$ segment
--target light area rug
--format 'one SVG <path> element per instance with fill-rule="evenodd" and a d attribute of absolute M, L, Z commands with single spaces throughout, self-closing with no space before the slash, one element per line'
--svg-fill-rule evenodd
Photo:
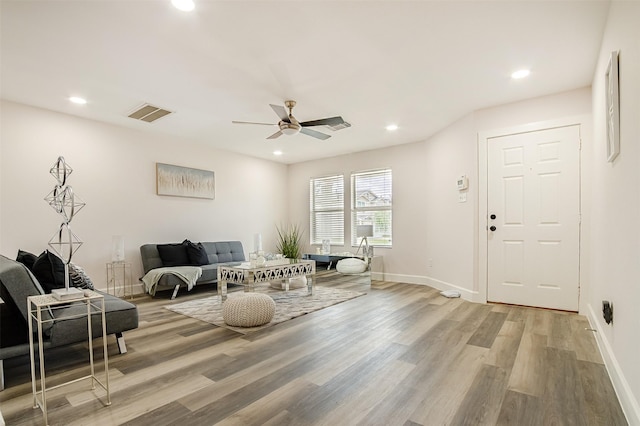
<path fill-rule="evenodd" d="M 314 288 L 313 295 L 309 296 L 306 288 L 285 291 L 259 287 L 256 292 L 264 293 L 273 298 L 276 304 L 275 316 L 270 323 L 256 327 L 235 327 L 227 325 L 224 321 L 222 314 L 222 306 L 219 295 L 165 306 L 165 308 L 177 313 L 191 317 L 218 326 L 227 328 L 243 334 L 252 332 L 337 304 L 364 295 L 364 293 L 341 289 L 318 286 Z M 228 299 L 241 296 L 244 292 L 242 290 L 228 293 Z"/>

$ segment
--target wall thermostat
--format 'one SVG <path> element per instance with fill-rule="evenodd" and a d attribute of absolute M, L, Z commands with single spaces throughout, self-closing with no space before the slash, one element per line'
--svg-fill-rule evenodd
<path fill-rule="evenodd" d="M 466 175 L 461 175 L 457 180 L 457 188 L 459 191 L 464 190 L 466 190 L 468 187 L 468 177 L 467 179 Z"/>

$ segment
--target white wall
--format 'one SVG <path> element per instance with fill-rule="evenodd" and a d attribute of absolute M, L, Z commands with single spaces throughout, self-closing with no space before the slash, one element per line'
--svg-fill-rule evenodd
<path fill-rule="evenodd" d="M 474 114 L 476 127 L 479 132 L 478 138 L 479 150 L 479 178 L 482 186 L 479 190 L 478 225 L 483 230 L 488 225 L 486 217 L 487 211 L 486 199 L 487 195 L 486 180 L 487 166 L 486 161 L 487 139 L 492 137 L 559 126 L 579 125 L 582 148 L 580 155 L 580 198 L 582 218 L 580 232 L 580 292 L 584 292 L 589 286 L 589 277 L 587 265 L 590 244 L 589 227 L 590 172 L 592 139 L 591 88 L 584 88 L 478 111 Z M 478 273 L 475 300 L 483 303 L 487 300 L 487 271 L 486 233 L 479 232 L 478 251 Z M 586 299 L 582 296 L 579 306 L 580 311 L 584 313 L 586 306 Z"/>
<path fill-rule="evenodd" d="M 426 175 L 424 166 L 425 148 L 424 143 L 416 143 L 320 160 L 289 165 L 290 218 L 292 222 L 300 225 L 304 230 L 306 249 L 314 251 L 309 245 L 310 234 L 309 229 L 309 178 L 341 173 L 345 175 L 345 190 L 350 194 L 350 176 L 352 172 L 384 168 L 390 167 L 393 171 L 393 248 L 375 248 L 375 254 L 384 256 L 384 269 L 405 281 L 410 282 L 417 279 L 424 279 L 426 272 L 426 260 L 423 255 L 425 242 L 426 228 L 424 218 L 427 208 L 423 194 Z M 345 246 L 332 246 L 332 252 L 356 251 L 357 247 L 351 247 L 350 238 L 351 232 L 349 220 L 345 222 Z M 345 216 L 349 217 L 350 199 L 348 194 L 345 198 Z"/>
<path fill-rule="evenodd" d="M 487 213 L 478 211 L 479 200 L 478 196 L 485 193 L 479 189 L 479 172 L 478 133 L 500 134 L 524 126 L 533 126 L 570 117 L 572 121 L 582 126 L 582 139 L 588 144 L 591 140 L 591 91 L 589 87 L 484 109 L 473 112 L 426 141 L 426 166 L 429 176 L 425 184 L 430 207 L 427 217 L 428 225 L 427 251 L 424 256 L 433 259 L 433 267 L 428 272 L 427 282 L 437 288 L 457 288 L 469 300 L 486 301 L 486 283 L 478 277 L 479 262 L 486 262 L 486 258 L 482 257 L 478 239 L 480 228 L 486 226 L 477 219 Z M 471 180 L 466 204 L 459 203 L 453 184 L 458 174 L 467 174 Z"/>
<path fill-rule="evenodd" d="M 606 360 L 609 371 L 630 424 L 640 425 L 640 409 L 638 401 L 640 394 L 640 260 L 640 194 L 638 187 L 640 180 L 640 42 L 640 2 L 612 1 L 593 84 L 593 107 L 594 127 L 592 195 L 591 204 L 591 228 L 592 240 L 589 264 L 591 283 L 587 296 L 591 322 L 598 331 L 597 336 Z M 620 154 L 613 164 L 606 161 L 606 126 L 604 77 L 610 54 L 612 50 L 619 50 L 620 82 Z M 606 325 L 601 314 L 602 299 L 613 302 L 614 320 L 612 325 Z"/>
<path fill-rule="evenodd" d="M 84 267 L 99 287 L 106 287 L 105 264 L 111 260 L 112 235 L 123 235 L 125 239 L 126 259 L 132 263 L 134 283 L 142 273 L 139 246 L 145 243 L 179 242 L 186 238 L 196 241 L 242 240 L 246 254 L 253 249 L 253 233 L 262 232 L 265 250 L 275 250 L 275 225 L 287 221 L 287 167 L 281 164 L 252 158 L 193 144 L 185 140 L 127 129 L 10 102 L 2 102 L 0 160 L 0 233 L 0 253 L 14 259 L 19 248 L 38 254 L 45 249 L 61 222 L 59 216 L 43 199 L 57 183 L 48 171 L 59 155 L 63 155 L 74 170 L 68 182 L 87 205 L 74 218 L 71 224 L 73 231 L 84 243 L 74 257 L 74 262 Z M 164 163 L 215 171 L 216 199 L 212 200 L 159 196 L 155 192 L 155 162 Z"/>
<path fill-rule="evenodd" d="M 426 283 L 434 287 L 442 289 L 454 288 L 460 291 L 466 299 L 472 299 L 472 293 L 475 289 L 475 268 L 476 264 L 475 243 L 476 239 L 477 171 L 477 162 L 476 133 L 473 114 L 469 114 L 425 142 L 425 157 L 420 160 L 421 167 L 425 169 L 425 177 L 421 184 L 420 194 L 424 201 L 426 209 L 423 216 L 426 224 L 425 244 L 423 248 L 415 247 L 421 252 L 420 257 L 432 260 L 432 266 L 426 270 Z M 469 180 L 466 202 L 462 203 L 458 200 L 457 180 L 460 175 L 466 175 Z M 404 244 L 404 240 L 397 243 Z"/>
<path fill-rule="evenodd" d="M 477 300 L 479 280 L 477 275 L 478 263 L 478 132 L 579 115 L 582 122 L 589 121 L 591 110 L 591 92 L 588 87 L 572 91 L 482 110 L 467 115 L 426 141 L 292 165 L 289 169 L 290 218 L 305 228 L 307 242 L 309 234 L 309 178 L 343 172 L 348 180 L 351 172 L 386 167 L 393 169 L 393 249 L 376 248 L 376 253 L 383 256 L 384 276 L 386 280 L 430 285 L 440 289 L 457 289 L 468 299 Z M 461 174 L 467 174 L 470 183 L 466 203 L 459 203 L 456 181 Z M 335 251 L 353 250 L 348 244 L 344 247 L 333 247 Z M 347 242 L 350 230 L 347 222 L 344 236 Z M 347 198 L 345 208 L 348 216 L 350 205 Z M 587 137 L 590 141 L 590 126 L 586 126 Z"/>
<path fill-rule="evenodd" d="M 476 128 L 478 132 L 492 131 L 516 126 L 529 125 L 540 122 L 551 121 L 566 117 L 582 117 L 586 115 L 590 117 L 591 113 L 591 87 L 585 87 L 573 90 L 536 98 L 514 103 L 497 106 L 476 111 L 474 115 Z M 530 77 L 535 80 L 535 75 Z"/>

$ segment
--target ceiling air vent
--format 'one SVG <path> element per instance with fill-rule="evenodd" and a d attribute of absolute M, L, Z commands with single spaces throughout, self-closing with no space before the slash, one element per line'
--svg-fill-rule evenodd
<path fill-rule="evenodd" d="M 140 107 L 127 116 L 128 117 L 139 120 L 147 122 L 152 122 L 172 113 L 173 112 L 149 104 L 145 104 Z"/>
<path fill-rule="evenodd" d="M 327 127 L 332 130 L 335 131 L 346 128 L 351 127 L 351 124 L 345 121 L 345 122 L 335 125 L 328 125 Z"/>

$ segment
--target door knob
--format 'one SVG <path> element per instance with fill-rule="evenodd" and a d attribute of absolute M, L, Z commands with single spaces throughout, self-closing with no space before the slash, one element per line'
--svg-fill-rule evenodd
<path fill-rule="evenodd" d="M 491 220 L 495 220 L 496 219 L 496 215 L 495 214 L 491 214 L 490 217 Z"/>
<path fill-rule="evenodd" d="M 490 231 L 496 231 L 497 227 L 496 229 L 496 226 L 492 226 L 488 229 L 490 229 Z"/>

